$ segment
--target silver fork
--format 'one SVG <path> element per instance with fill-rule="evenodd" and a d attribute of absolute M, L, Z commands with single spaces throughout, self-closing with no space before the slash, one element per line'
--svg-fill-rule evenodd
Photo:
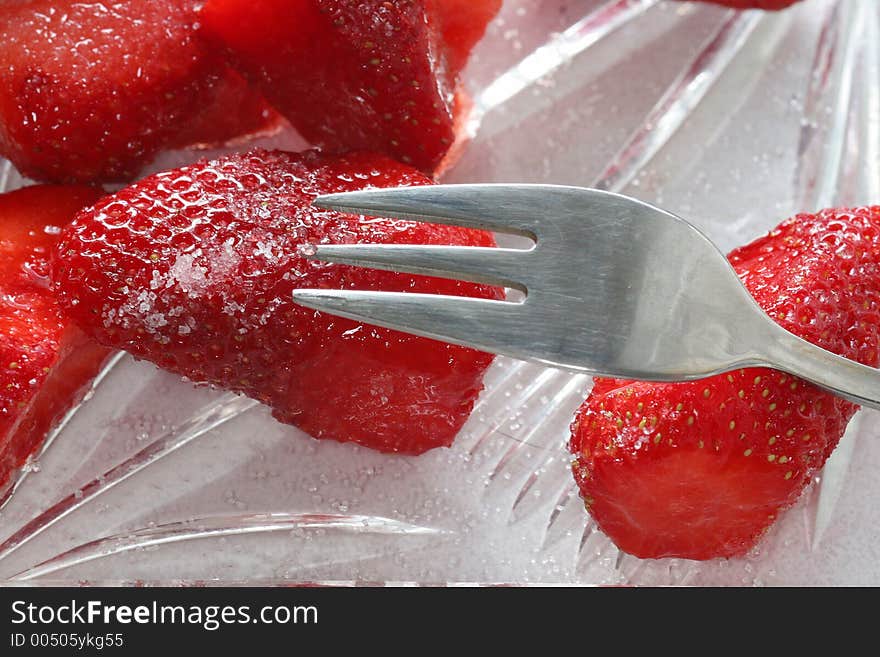
<path fill-rule="evenodd" d="M 522 301 L 502 301 L 424 294 L 347 290 L 298 289 L 293 299 L 301 305 L 353 319 L 513 357 L 590 374 L 653 381 L 689 381 L 744 367 L 767 366 L 799 376 L 856 403 L 880 409 L 880 371 L 833 354 L 786 331 L 767 316 L 743 286 L 728 261 L 706 236 L 681 218 L 636 199 L 596 189 L 541 185 L 480 184 L 374 189 L 319 197 L 314 204 L 326 209 L 475 228 L 526 236 L 535 242 L 528 249 L 400 245 L 319 245 L 309 257 L 319 260 L 452 278 L 518 289 L 526 294 Z"/>

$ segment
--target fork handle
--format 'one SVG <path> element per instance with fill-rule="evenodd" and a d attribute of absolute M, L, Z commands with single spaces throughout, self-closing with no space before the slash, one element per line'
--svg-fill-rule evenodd
<path fill-rule="evenodd" d="M 773 367 L 805 379 L 837 395 L 855 403 L 880 410 L 880 369 L 870 367 L 840 356 L 808 342 L 777 326 L 779 330 L 773 337 L 768 356 L 768 363 Z"/>

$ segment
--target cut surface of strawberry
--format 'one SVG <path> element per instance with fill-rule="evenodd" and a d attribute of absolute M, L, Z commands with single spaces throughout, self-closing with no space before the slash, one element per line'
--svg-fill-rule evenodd
<path fill-rule="evenodd" d="M 231 68 L 227 68 L 218 73 L 217 79 L 203 95 L 200 106 L 177 127 L 176 136 L 171 134 L 163 146 L 167 148 L 203 147 L 208 148 L 225 146 L 272 133 L 281 127 L 282 117 L 275 111 L 264 97 L 253 89 L 243 77 Z"/>
<path fill-rule="evenodd" d="M 429 0 L 427 6 L 429 18 L 437 22 L 441 36 L 441 44 L 445 57 L 446 68 L 452 76 L 457 76 L 464 68 L 473 49 L 483 36 L 489 23 L 501 8 L 502 0 Z"/>
<path fill-rule="evenodd" d="M 665 384 L 599 379 L 572 424 L 573 472 L 589 511 L 601 529 L 623 550 L 640 557 L 683 557 L 693 559 L 736 556 L 749 552 L 782 511 L 796 501 L 836 446 L 857 407 L 802 380 L 772 369 L 748 368 L 694 382 Z M 746 287 L 769 316 L 791 332 L 824 348 L 867 365 L 877 366 L 880 331 L 880 207 L 835 209 L 790 218 L 766 236 L 732 252 L 729 258 Z"/>
<path fill-rule="evenodd" d="M 231 62 L 251 80 L 307 140 L 330 151 L 367 150 L 384 153 L 426 172 L 434 171 L 456 139 L 456 79 L 470 51 L 501 4 L 496 0 L 468 3 L 450 0 L 353 1 L 347 0 L 268 0 L 258 3 L 241 0 L 208 0 L 199 14 L 206 32 L 228 51 Z"/>
<path fill-rule="evenodd" d="M 49 288 L 49 260 L 62 228 L 81 207 L 97 200 L 102 193 L 89 187 L 36 186 L 0 195 L 0 498 L 11 483 L 11 476 L 41 445 L 48 432 L 76 402 L 80 393 L 98 372 L 109 351 L 90 340 L 64 316 L 56 299 Z"/>
<path fill-rule="evenodd" d="M 492 237 L 483 232 L 395 220 L 364 218 L 316 209 L 310 203 L 317 195 L 363 188 L 429 184 L 427 177 L 386 157 L 361 153 L 335 158 L 312 151 L 301 154 L 256 150 L 151 176 L 108 197 L 77 217 L 64 233 L 55 269 L 58 292 L 67 311 L 100 343 L 125 350 L 189 378 L 247 394 L 269 405 L 279 420 L 299 426 L 314 437 L 355 442 L 385 451 L 415 454 L 434 447 L 449 445 L 469 414 L 492 356 L 472 350 L 317 313 L 292 303 L 295 288 L 349 288 L 453 294 L 497 298 L 500 292 L 486 286 L 310 261 L 301 250 L 318 243 L 403 243 L 492 245 Z"/>
<path fill-rule="evenodd" d="M 62 0 L 29 0 L 0 4 L 0 154 L 10 159 L 26 177 L 53 182 L 125 181 L 131 179 L 161 148 L 196 142 L 218 142 L 261 128 L 271 115 L 268 105 L 238 77 L 230 74 L 224 60 L 198 37 L 194 15 L 195 0 L 116 0 L 109 2 Z"/>

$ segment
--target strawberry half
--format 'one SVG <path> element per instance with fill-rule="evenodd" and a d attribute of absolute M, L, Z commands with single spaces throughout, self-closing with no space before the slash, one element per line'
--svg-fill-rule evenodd
<path fill-rule="evenodd" d="M 464 3 L 459 0 L 365 0 L 307 0 L 293 3 L 289 0 L 208 0 L 199 14 L 206 33 L 228 50 L 231 62 L 249 78 L 306 139 L 330 151 L 367 150 L 384 153 L 426 172 L 434 172 L 455 140 L 458 114 L 456 92 L 458 74 L 470 51 L 501 4 L 499 0 Z"/>
<path fill-rule="evenodd" d="M 700 559 L 741 555 L 751 549 L 783 510 L 794 503 L 835 448 L 857 406 L 790 375 L 774 370 L 751 368 L 688 383 L 665 384 L 599 379 L 573 423 L 570 449 L 574 455 L 573 472 L 587 507 L 601 529 L 623 550 L 640 557 L 680 557 Z M 880 331 L 880 211 L 880 207 L 825 210 L 814 215 L 802 214 L 788 220 L 766 236 L 732 252 L 729 258 L 746 287 L 768 315 L 791 332 L 824 348 L 867 365 L 877 366 Z"/>
<path fill-rule="evenodd" d="M 81 207 L 98 199 L 101 192 L 87 187 L 35 186 L 0 195 L 0 359 L 0 497 L 11 482 L 11 475 L 39 448 L 50 429 L 78 399 L 78 395 L 96 374 L 109 352 L 86 338 L 85 334 L 64 317 L 56 299 L 49 289 L 49 258 L 63 227 Z"/>
<path fill-rule="evenodd" d="M 202 97 L 200 106 L 171 132 L 162 147 L 168 149 L 192 147 L 197 148 L 213 148 L 226 146 L 260 136 L 271 134 L 279 129 L 283 119 L 269 104 L 262 95 L 256 92 L 240 74 L 229 67 L 221 71 Z"/>
<path fill-rule="evenodd" d="M 350 288 L 439 293 L 497 298 L 499 291 L 486 286 L 309 261 L 299 250 L 316 243 L 406 243 L 492 245 L 492 236 L 483 232 L 395 220 L 364 218 L 316 209 L 310 203 L 319 194 L 375 187 L 429 184 L 429 180 L 415 170 L 378 155 L 358 154 L 335 158 L 312 152 L 301 154 L 256 150 L 151 176 L 107 198 L 77 217 L 64 234 L 55 269 L 58 293 L 67 310 L 99 343 L 123 349 L 191 379 L 242 392 L 269 405 L 279 420 L 297 425 L 315 437 L 355 442 L 385 451 L 413 454 L 450 444 L 471 410 L 492 356 L 475 351 L 317 313 L 292 303 L 295 288 Z"/>
<path fill-rule="evenodd" d="M 197 37 L 194 12 L 195 0 L 116 0 L 109 2 L 66 0 L 27 0 L 0 4 L 0 154 L 8 158 L 29 178 L 59 182 L 121 181 L 130 179 L 164 147 L 197 142 L 218 142 L 262 128 L 272 115 L 269 106 L 227 67 L 223 59 Z"/>

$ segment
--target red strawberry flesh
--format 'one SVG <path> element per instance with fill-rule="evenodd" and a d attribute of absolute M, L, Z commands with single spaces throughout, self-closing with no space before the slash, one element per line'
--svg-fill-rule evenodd
<path fill-rule="evenodd" d="M 249 395 L 271 406 L 277 419 L 297 425 L 315 437 L 357 442 L 380 450 L 415 454 L 451 442 L 470 412 L 491 357 L 480 352 L 323 315 L 292 303 L 294 288 L 357 288 L 498 297 L 498 290 L 473 284 L 308 261 L 300 249 L 316 243 L 410 243 L 491 245 L 491 236 L 479 231 L 385 219 L 368 219 L 315 209 L 310 203 L 317 195 L 371 187 L 429 184 L 429 180 L 413 169 L 377 155 L 359 154 L 340 157 L 257 150 L 154 175 L 116 193 L 79 216 L 64 234 L 55 274 L 61 299 L 74 318 L 100 343 L 123 349 L 197 382 L 206 382 Z"/>
<path fill-rule="evenodd" d="M 0 195 L 0 359 L 0 495 L 11 483 L 11 475 L 39 448 L 48 432 L 75 403 L 83 389 L 94 377 L 109 352 L 86 338 L 85 334 L 65 318 L 56 299 L 49 289 L 49 259 L 63 225 L 83 206 L 98 199 L 100 191 L 85 187 L 36 186 Z"/>
<path fill-rule="evenodd" d="M 473 48 L 483 36 L 487 25 L 499 11 L 502 4 L 502 0 L 431 0 L 427 5 L 430 17 L 438 23 L 441 36 L 441 42 L 445 56 L 447 70 L 455 77 L 465 66 Z"/>
<path fill-rule="evenodd" d="M 226 62 L 197 36 L 193 0 L 116 0 L 109 2 L 62 0 L 31 0 L 0 5 L 0 154 L 11 160 L 26 177 L 56 182 L 124 181 L 130 179 L 164 147 L 187 142 L 187 130 L 195 131 L 191 142 L 219 142 L 264 126 L 270 108 L 237 78 L 228 75 Z M 228 117 L 212 126 L 203 115 Z M 237 108 L 219 105 L 237 100 Z"/>
<path fill-rule="evenodd" d="M 202 94 L 199 107 L 180 124 L 176 136 L 170 136 L 163 146 L 167 148 L 202 147 L 221 147 L 256 137 L 273 133 L 280 127 L 282 119 L 263 96 L 253 90 L 243 77 L 230 67 L 219 73 L 216 81 L 211 84 L 209 90 Z"/>
<path fill-rule="evenodd" d="M 574 455 L 573 472 L 592 516 L 621 549 L 641 557 L 679 557 L 702 559 L 742 555 L 752 549 L 782 511 L 794 503 L 833 451 L 857 407 L 797 378 L 773 370 L 752 368 L 693 382 L 666 384 L 599 379 L 573 423 L 570 449 Z M 807 340 L 855 361 L 877 366 L 880 331 L 880 207 L 828 210 L 787 220 L 768 235 L 730 253 L 730 261 L 757 302 L 780 325 Z"/>
<path fill-rule="evenodd" d="M 384 153 L 429 173 L 435 170 L 456 139 L 456 78 L 469 52 L 500 4 L 497 0 L 473 3 L 469 10 L 462 10 L 458 2 L 315 0 L 300 2 L 267 0 L 258 4 L 243 0 L 207 0 L 200 14 L 206 32 L 229 51 L 230 61 L 252 81 L 307 140 L 331 151 L 366 150 Z"/>

